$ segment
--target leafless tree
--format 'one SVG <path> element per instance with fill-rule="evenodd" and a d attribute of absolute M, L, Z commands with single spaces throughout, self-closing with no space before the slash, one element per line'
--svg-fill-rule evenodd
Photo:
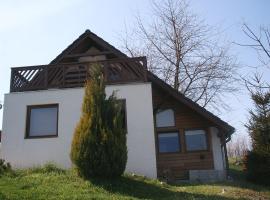
<path fill-rule="evenodd" d="M 224 94 L 233 92 L 238 89 L 235 87 L 237 66 L 235 57 L 229 54 L 230 46 L 220 41 L 218 33 L 214 33 L 213 28 L 207 25 L 194 14 L 190 10 L 189 5 L 186 1 L 180 0 L 165 0 L 160 2 L 152 1 L 152 13 L 148 16 L 143 17 L 140 15 L 136 18 L 137 24 L 133 31 L 126 31 L 125 35 L 122 39 L 123 49 L 132 56 L 146 55 L 148 60 L 148 66 L 150 70 L 173 87 L 174 89 L 178 90 L 191 99 L 202 106 L 215 109 L 219 109 L 221 105 L 225 105 L 222 99 Z"/>
<path fill-rule="evenodd" d="M 246 44 L 235 43 L 237 44 L 244 47 L 248 47 L 254 49 L 257 53 L 259 61 L 262 63 L 262 66 L 256 67 L 256 72 L 253 73 L 252 76 L 245 77 L 241 77 L 244 81 L 247 88 L 252 94 L 259 90 L 261 91 L 266 89 L 266 90 L 270 89 L 270 83 L 263 79 L 263 73 L 264 75 L 267 69 L 269 75 L 270 71 L 269 72 L 270 67 L 270 28 L 261 26 L 256 33 L 250 26 L 245 23 L 243 23 L 242 28 L 242 30 L 245 35 L 249 40 L 250 42 Z M 264 71 L 265 72 L 260 72 L 262 67 Z"/>
<path fill-rule="evenodd" d="M 246 154 L 249 148 L 248 146 L 248 142 L 246 137 L 242 136 L 238 136 L 238 137 L 234 139 L 228 143 L 227 144 L 227 149 L 228 157 L 236 159 L 237 162 L 242 160 L 243 158 Z"/>

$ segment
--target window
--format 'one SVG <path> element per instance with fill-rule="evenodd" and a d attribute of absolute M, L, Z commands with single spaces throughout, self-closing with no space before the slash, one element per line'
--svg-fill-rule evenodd
<path fill-rule="evenodd" d="M 178 152 L 180 151 L 179 136 L 178 132 L 169 132 L 167 133 L 158 133 L 158 140 L 159 152 L 161 153 Z"/>
<path fill-rule="evenodd" d="M 167 110 L 162 110 L 157 112 L 156 117 L 156 126 L 159 127 L 170 127 L 175 126 L 174 111 L 171 109 L 165 109 Z"/>
<path fill-rule="evenodd" d="M 187 151 L 194 151 L 207 150 L 206 134 L 205 130 L 187 130 L 185 131 L 185 135 L 186 147 Z"/>
<path fill-rule="evenodd" d="M 26 138 L 51 137 L 56 137 L 58 134 L 58 104 L 52 104 L 50 105 L 46 105 L 28 106 L 27 109 L 27 113 L 26 132 Z"/>

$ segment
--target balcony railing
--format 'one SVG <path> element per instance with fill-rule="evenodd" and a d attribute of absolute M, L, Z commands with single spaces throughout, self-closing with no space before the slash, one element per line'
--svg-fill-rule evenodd
<path fill-rule="evenodd" d="M 102 66 L 106 84 L 118 84 L 132 82 L 143 82 L 147 81 L 146 74 L 147 73 L 146 58 L 144 57 L 139 57 L 135 58 L 113 59 L 107 60 L 94 62 L 72 63 L 61 64 L 47 65 L 33 66 L 12 68 L 11 71 L 10 92 L 16 92 L 36 90 L 43 90 L 51 88 L 64 88 L 81 87 L 84 85 L 85 81 L 91 74 L 91 70 L 95 64 Z"/>

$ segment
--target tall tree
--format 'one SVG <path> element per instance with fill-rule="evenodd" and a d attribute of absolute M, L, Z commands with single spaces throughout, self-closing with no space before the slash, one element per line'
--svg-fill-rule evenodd
<path fill-rule="evenodd" d="M 245 126 L 248 128 L 252 142 L 252 151 L 268 150 L 270 154 L 270 91 L 264 93 L 264 92 L 260 91 L 255 94 L 252 94 L 252 99 L 255 105 L 255 111 L 250 110 L 250 118 L 249 123 Z"/>
<path fill-rule="evenodd" d="M 260 91 L 252 95 L 252 99 L 255 105 L 255 110 L 250 112 L 250 119 L 248 124 L 246 125 L 249 131 L 252 143 L 252 149 L 246 157 L 244 161 L 247 172 L 247 178 L 252 181 L 264 184 L 270 184 L 270 91 L 264 92 Z"/>
<path fill-rule="evenodd" d="M 249 77 L 242 77 L 245 83 L 247 88 L 251 93 L 255 93 L 259 90 L 268 90 L 270 87 L 269 79 L 268 82 L 263 75 L 269 73 L 270 65 L 270 28 L 268 27 L 260 26 L 257 31 L 256 31 L 250 27 L 247 23 L 243 23 L 242 28 L 242 30 L 244 34 L 249 40 L 250 41 L 244 44 L 240 43 L 235 43 L 237 44 L 244 47 L 248 47 L 253 49 L 256 51 L 259 60 L 262 65 L 258 66 L 256 66 L 256 71 Z"/>
<path fill-rule="evenodd" d="M 166 0 L 158 2 L 153 1 L 151 15 L 142 17 L 137 17 L 137 25 L 133 32 L 127 31 L 125 36 L 122 38 L 124 50 L 132 56 L 147 55 L 149 69 L 174 88 L 204 107 L 213 107 L 217 109 L 224 104 L 221 97 L 226 93 L 231 93 L 237 89 L 234 85 L 236 79 L 236 61 L 234 57 L 229 54 L 229 45 L 223 44 L 219 40 L 218 36 L 214 34 L 212 28 L 207 25 L 194 14 L 190 10 L 188 3 L 182 0 Z"/>
<path fill-rule="evenodd" d="M 115 177 L 119 176 L 124 172 L 127 160 L 126 131 L 124 127 L 123 113 L 121 111 L 121 103 L 116 98 L 114 94 L 106 98 L 104 80 L 101 67 L 95 66 L 91 75 L 91 79 L 86 82 L 85 89 L 85 93 L 83 101 L 81 117 L 79 122 L 75 130 L 72 142 L 72 146 L 70 156 L 73 163 L 76 167 L 80 175 L 85 178 L 89 178 L 94 176 L 105 177 Z"/>

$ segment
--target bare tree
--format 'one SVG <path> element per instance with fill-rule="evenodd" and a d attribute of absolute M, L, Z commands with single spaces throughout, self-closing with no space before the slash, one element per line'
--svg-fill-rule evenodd
<path fill-rule="evenodd" d="M 233 140 L 232 140 L 228 143 L 227 144 L 227 148 L 228 156 L 229 158 L 233 158 L 237 161 L 235 162 L 240 162 L 246 154 L 249 148 L 248 146 L 248 142 L 246 137 L 244 136 L 239 136 Z"/>
<path fill-rule="evenodd" d="M 241 46 L 248 47 L 253 49 L 257 52 L 259 61 L 261 62 L 263 66 L 256 67 L 256 72 L 253 73 L 252 76 L 246 77 L 242 77 L 245 83 L 246 87 L 252 95 L 253 94 L 257 92 L 255 91 L 261 91 L 270 89 L 270 83 L 263 79 L 263 75 L 267 69 L 269 74 L 270 64 L 270 28 L 261 26 L 256 33 L 250 26 L 245 23 L 243 23 L 242 28 L 242 30 L 245 35 L 250 41 L 249 43 L 245 44 L 235 43 Z M 260 71 L 263 67 L 264 72 L 260 72 Z"/>
<path fill-rule="evenodd" d="M 150 70 L 173 87 L 174 89 L 178 90 L 191 99 L 204 107 L 208 106 L 216 109 L 220 108 L 220 105 L 225 105 L 221 97 L 226 93 L 230 93 L 237 90 L 234 84 L 236 81 L 236 59 L 229 54 L 229 45 L 221 43 L 217 35 L 219 33 L 214 34 L 212 28 L 206 24 L 190 11 L 188 3 L 182 0 L 166 0 L 158 3 L 155 1 L 152 2 L 152 11 L 151 16 L 137 17 L 137 25 L 132 33 L 126 32 L 125 37 L 122 38 L 124 50 L 132 56 L 146 55 L 148 60 L 148 65 Z"/>

